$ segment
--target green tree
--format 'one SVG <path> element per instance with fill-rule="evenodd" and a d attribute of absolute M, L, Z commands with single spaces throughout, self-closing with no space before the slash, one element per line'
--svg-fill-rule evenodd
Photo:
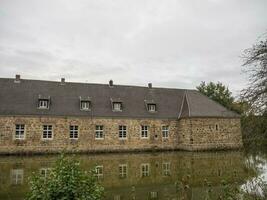
<path fill-rule="evenodd" d="M 82 170 L 78 161 L 69 159 L 68 160 L 63 154 L 57 161 L 53 169 L 52 169 L 47 177 L 43 177 L 38 174 L 34 174 L 30 179 L 30 191 L 27 198 L 29 200 L 84 200 L 100 200 L 103 194 L 103 188 L 98 184 L 96 179 L 94 175 L 94 171 L 87 172 Z"/>
<path fill-rule="evenodd" d="M 232 95 L 232 94 L 228 88 L 220 82 L 216 83 L 210 82 L 207 84 L 203 81 L 202 81 L 199 86 L 196 87 L 198 91 L 215 101 L 219 103 L 227 108 L 231 110 L 235 110 L 235 109 L 240 112 L 238 108 L 238 106 L 234 107 L 234 98 Z"/>

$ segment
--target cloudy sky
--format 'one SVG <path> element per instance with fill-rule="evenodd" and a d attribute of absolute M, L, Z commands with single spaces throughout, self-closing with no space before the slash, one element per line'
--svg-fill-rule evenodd
<path fill-rule="evenodd" d="M 0 0 L 0 77 L 12 77 L 16 74 L 21 74 L 22 78 L 57 80 L 64 76 L 69 81 L 107 83 L 109 79 L 113 79 L 115 84 L 146 85 L 151 81 L 155 87 L 195 88 L 201 81 L 220 81 L 228 85 L 235 95 L 246 83 L 245 76 L 241 72 L 241 52 L 257 41 L 267 30 L 267 0 L 261 0 L 110 0 Z"/>

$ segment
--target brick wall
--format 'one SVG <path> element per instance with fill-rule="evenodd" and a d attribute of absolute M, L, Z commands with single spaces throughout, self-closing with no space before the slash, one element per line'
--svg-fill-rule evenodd
<path fill-rule="evenodd" d="M 242 142 L 240 130 L 240 120 L 238 119 L 197 118 L 174 120 L 146 119 L 115 119 L 93 118 L 51 117 L 0 117 L 0 153 L 17 153 L 26 152 L 31 153 L 58 152 L 62 150 L 77 152 L 112 151 L 147 150 L 156 149 L 173 149 L 200 150 L 218 148 L 237 148 L 242 146 Z M 20 140 L 14 139 L 15 131 L 15 124 L 25 124 L 25 140 Z M 52 125 L 53 129 L 53 140 L 46 140 L 42 139 L 43 125 Z M 69 138 L 69 125 L 77 125 L 79 129 L 79 136 L 77 140 Z M 104 125 L 104 139 L 98 140 L 95 139 L 95 125 Z M 125 125 L 127 128 L 127 139 L 123 140 L 119 139 L 119 125 Z M 148 125 L 148 139 L 142 139 L 141 137 L 141 125 Z M 162 138 L 162 128 L 163 124 L 169 126 L 169 139 Z"/>

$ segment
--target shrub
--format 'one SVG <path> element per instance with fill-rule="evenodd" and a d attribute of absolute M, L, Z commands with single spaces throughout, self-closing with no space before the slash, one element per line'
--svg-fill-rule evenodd
<path fill-rule="evenodd" d="M 30 183 L 30 191 L 27 197 L 28 200 L 90 200 L 99 200 L 103 195 L 103 188 L 98 184 L 95 176 L 92 170 L 88 172 L 82 170 L 78 161 L 69 159 L 62 155 L 57 161 L 55 165 L 51 170 L 47 177 L 43 177 L 39 174 L 33 174 L 30 178 L 29 185 Z"/>

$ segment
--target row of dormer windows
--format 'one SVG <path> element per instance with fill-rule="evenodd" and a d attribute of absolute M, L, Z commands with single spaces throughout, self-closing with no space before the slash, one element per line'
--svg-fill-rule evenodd
<path fill-rule="evenodd" d="M 91 106 L 91 101 L 87 100 L 80 100 L 80 109 L 84 111 L 88 111 L 91 110 L 92 104 Z M 39 99 L 38 104 L 38 108 L 41 109 L 49 109 L 50 101 L 50 99 Z M 117 111 L 121 111 L 123 110 L 123 106 L 122 102 L 112 102 L 112 110 L 116 112 Z M 147 110 L 150 112 L 155 112 L 157 111 L 156 104 L 154 103 L 146 103 Z"/>
<path fill-rule="evenodd" d="M 16 124 L 15 127 L 15 134 L 14 138 L 23 140 L 26 136 L 26 131 L 25 124 Z M 42 135 L 42 139 L 47 140 L 52 140 L 53 138 L 53 126 L 51 125 L 43 125 Z M 96 125 L 95 128 L 95 138 L 96 140 L 100 140 L 105 138 L 104 126 L 102 125 Z M 78 139 L 79 137 L 79 126 L 75 125 L 70 125 L 69 128 L 69 138 L 72 139 Z M 127 126 L 125 125 L 119 125 L 118 128 L 118 138 L 124 140 L 122 139 L 127 139 Z M 149 138 L 149 126 L 145 125 L 141 125 L 140 128 L 140 137 L 141 139 L 145 139 Z M 163 125 L 161 128 L 162 138 L 167 139 L 169 136 L 169 126 Z M 158 135 L 154 136 L 157 137 L 157 136 Z"/>

